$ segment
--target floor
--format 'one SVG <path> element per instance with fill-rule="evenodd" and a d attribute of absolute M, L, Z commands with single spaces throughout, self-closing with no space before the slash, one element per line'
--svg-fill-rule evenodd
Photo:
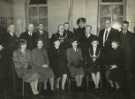
<path fill-rule="evenodd" d="M 2 93 L 0 92 L 0 99 L 135 99 L 135 91 L 130 95 L 133 97 L 129 97 L 126 93 L 124 95 L 122 91 L 119 91 L 113 90 L 109 88 L 103 88 L 96 90 L 98 89 L 93 89 L 92 87 L 88 88 L 84 87 L 81 89 L 76 89 L 76 87 L 72 86 L 72 89 L 68 89 L 67 87 L 66 91 L 64 91 L 56 90 L 52 92 L 50 91 L 42 91 L 44 90 L 40 91 L 43 92 L 38 96 L 33 96 L 29 84 L 25 84 L 25 95 L 26 96 L 22 97 L 22 88 L 18 88 L 17 92 L 16 93 L 14 97 L 11 93 L 11 91 L 7 94 L 5 96 L 1 95 Z M 129 92 L 128 89 L 127 92 Z"/>
<path fill-rule="evenodd" d="M 135 96 L 131 98 L 130 98 L 123 94 L 119 91 L 115 91 L 101 90 L 88 90 L 86 91 L 64 91 L 66 92 L 60 91 L 48 92 L 44 92 L 44 94 L 38 96 L 34 96 L 31 94 L 25 93 L 27 94 L 23 97 L 20 95 L 19 94 L 13 97 L 14 96 L 7 96 L 5 99 L 135 99 Z M 4 98 L 0 98 L 0 99 L 4 99 Z"/>

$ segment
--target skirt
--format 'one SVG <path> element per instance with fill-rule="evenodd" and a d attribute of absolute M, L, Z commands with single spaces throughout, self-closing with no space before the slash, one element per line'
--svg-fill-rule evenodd
<path fill-rule="evenodd" d="M 40 77 L 40 81 L 44 81 L 50 79 L 50 78 L 54 78 L 54 74 L 51 68 L 42 68 L 38 70 L 39 75 Z"/>
<path fill-rule="evenodd" d="M 38 72 L 36 72 L 31 69 L 16 69 L 17 75 L 19 78 L 24 79 L 22 80 L 28 83 L 30 83 L 30 82 L 35 80 L 38 79 L 39 79 L 39 75 Z"/>
<path fill-rule="evenodd" d="M 86 68 L 86 70 L 87 73 L 95 73 L 100 71 L 101 69 L 102 68 L 98 65 L 92 65 Z"/>
<path fill-rule="evenodd" d="M 71 66 L 73 67 L 69 67 L 69 72 L 72 73 L 70 74 L 74 76 L 79 75 L 84 75 L 84 71 L 82 67 L 75 67 Z"/>
<path fill-rule="evenodd" d="M 33 70 L 33 71 L 38 73 L 40 77 L 39 80 L 41 81 L 48 80 L 50 78 L 54 77 L 54 74 L 51 68 L 50 67 L 44 68 L 41 66 L 34 66 L 32 70 Z"/>

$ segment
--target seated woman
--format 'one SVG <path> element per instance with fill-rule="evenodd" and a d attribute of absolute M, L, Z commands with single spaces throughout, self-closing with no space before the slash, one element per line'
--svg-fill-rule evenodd
<path fill-rule="evenodd" d="M 72 48 L 67 49 L 67 58 L 68 64 L 67 62 L 69 70 L 71 74 L 71 76 L 75 77 L 76 85 L 77 87 L 81 87 L 83 78 L 84 76 L 83 65 L 84 67 L 82 53 L 80 48 L 78 48 L 78 43 L 75 39 L 73 40 L 72 41 Z"/>
<path fill-rule="evenodd" d="M 122 67 L 122 58 L 121 57 L 122 55 L 118 42 L 113 41 L 111 45 L 112 46 L 112 50 L 111 48 L 107 56 L 109 57 L 107 57 L 108 61 L 107 63 L 109 67 L 109 69 L 107 73 L 107 79 L 111 85 L 111 87 L 116 87 L 114 88 L 119 89 L 121 86 L 124 80 L 124 69 Z"/>
<path fill-rule="evenodd" d="M 31 53 L 30 51 L 25 48 L 27 48 L 27 44 L 26 40 L 22 39 L 21 39 L 19 43 L 19 47 L 13 54 L 13 59 L 15 66 L 16 71 L 19 78 L 21 78 L 26 82 L 30 83 L 32 90 L 33 94 L 35 95 L 39 94 L 37 86 L 38 84 L 39 77 L 38 73 L 34 72 L 32 69 L 31 57 Z"/>
<path fill-rule="evenodd" d="M 67 67 L 66 54 L 65 49 L 61 48 L 61 46 L 59 45 L 61 45 L 60 41 L 56 39 L 56 40 L 53 41 L 53 45 L 51 49 L 49 51 L 50 60 L 51 66 L 54 72 L 57 83 L 56 81 L 56 88 L 59 89 L 60 88 L 59 84 L 60 86 L 60 79 L 62 82 L 61 89 L 64 90 L 65 90 L 65 86 L 67 78 L 68 68 Z"/>
<path fill-rule="evenodd" d="M 49 62 L 48 55 L 46 49 L 43 47 L 44 45 L 42 40 L 38 40 L 37 43 L 37 48 L 33 49 L 32 52 L 32 59 L 33 69 L 36 73 L 37 71 L 40 76 L 40 81 L 43 82 L 44 82 L 44 90 L 48 89 L 47 88 L 47 81 L 49 80 L 51 88 L 51 90 L 54 90 L 54 75 L 52 70 L 49 65 L 50 65 Z"/>
<path fill-rule="evenodd" d="M 92 77 L 93 83 L 94 81 L 95 88 L 99 88 L 100 76 L 100 52 L 101 50 L 100 49 L 98 39 L 97 41 L 96 39 L 92 41 L 90 46 L 89 49 L 89 55 L 87 59 L 87 69 L 88 73 L 90 73 Z"/>

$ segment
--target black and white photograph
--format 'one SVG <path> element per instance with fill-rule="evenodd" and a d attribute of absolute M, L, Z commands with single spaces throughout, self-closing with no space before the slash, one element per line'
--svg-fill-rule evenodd
<path fill-rule="evenodd" d="M 0 99 L 135 99 L 135 0 L 0 0 Z"/>

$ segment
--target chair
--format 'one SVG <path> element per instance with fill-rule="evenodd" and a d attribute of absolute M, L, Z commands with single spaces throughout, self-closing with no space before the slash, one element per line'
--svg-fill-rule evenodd
<path fill-rule="evenodd" d="M 67 82 L 68 86 L 68 90 L 71 90 L 72 88 L 72 83 L 75 82 L 75 78 L 73 76 L 69 75 L 68 74 Z"/>
<path fill-rule="evenodd" d="M 88 74 L 85 76 L 86 84 L 86 88 L 89 89 L 89 82 L 92 82 L 92 78 L 91 78 L 90 74 Z"/>
<path fill-rule="evenodd" d="M 25 87 L 25 83 L 22 79 L 22 99 L 24 99 L 24 98 L 25 92 L 24 94 Z"/>

